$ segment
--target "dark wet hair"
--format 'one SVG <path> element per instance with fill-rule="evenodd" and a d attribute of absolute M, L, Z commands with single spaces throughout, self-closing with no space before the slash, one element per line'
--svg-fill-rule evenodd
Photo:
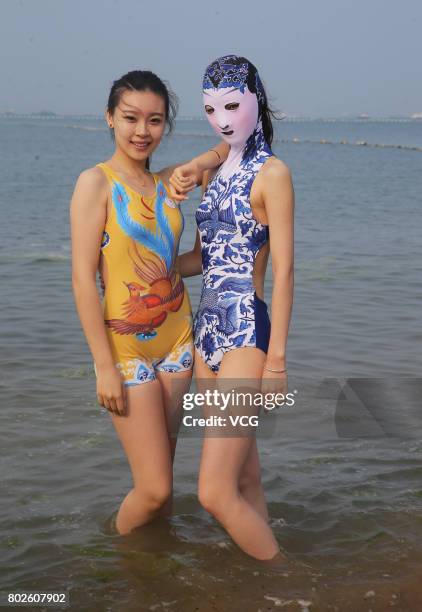
<path fill-rule="evenodd" d="M 266 91 L 255 66 L 249 61 L 250 68 L 248 74 L 247 84 L 250 91 L 257 94 L 259 105 L 259 109 L 260 117 L 262 121 L 262 125 L 264 137 L 267 143 L 271 145 L 273 140 L 274 132 L 272 121 L 272 119 L 278 119 L 275 111 L 270 108 Z M 260 96 L 258 94 L 258 89 L 257 85 L 259 81 Z"/>
<path fill-rule="evenodd" d="M 204 75 L 203 85 L 204 89 L 211 87 L 217 88 L 226 86 L 247 85 L 249 90 L 257 95 L 258 101 L 259 117 L 262 121 L 262 125 L 264 137 L 269 146 L 273 140 L 273 130 L 272 119 L 278 119 L 276 113 L 270 108 L 267 95 L 256 67 L 246 58 L 242 56 L 232 55 L 228 55 L 217 59 L 208 66 Z"/>
<path fill-rule="evenodd" d="M 107 105 L 108 112 L 112 115 L 120 102 L 122 94 L 126 91 L 150 91 L 162 97 L 165 105 L 165 118 L 168 128 L 168 134 L 172 131 L 176 114 L 178 109 L 178 101 L 177 97 L 168 85 L 153 72 L 146 70 L 133 70 L 114 81 L 109 94 Z M 149 169 L 149 157 L 146 163 L 146 168 Z M 114 133 L 112 128 L 111 130 L 114 139 Z"/>

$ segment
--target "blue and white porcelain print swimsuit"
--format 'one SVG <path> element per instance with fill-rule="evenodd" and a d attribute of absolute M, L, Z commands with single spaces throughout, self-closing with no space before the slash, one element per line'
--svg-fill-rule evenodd
<path fill-rule="evenodd" d="M 269 228 L 255 219 L 252 213 L 250 198 L 252 185 L 261 167 L 273 154 L 264 134 L 262 122 L 266 101 L 265 92 L 256 69 L 245 57 L 230 55 L 217 59 L 206 68 L 203 81 L 203 93 L 204 107 L 210 123 L 218 135 L 230 145 L 230 151 L 227 159 L 210 182 L 195 214 L 201 246 L 203 277 L 203 286 L 199 308 L 194 321 L 194 344 L 202 359 L 214 372 L 218 372 L 224 354 L 233 349 L 244 347 L 255 347 L 267 352 L 270 336 L 270 323 L 267 306 L 257 295 L 253 283 L 254 264 L 259 251 L 269 241 Z"/>
<path fill-rule="evenodd" d="M 253 283 L 253 272 L 256 255 L 269 239 L 268 226 L 257 221 L 252 214 L 250 199 L 251 187 L 258 172 L 267 159 L 272 156 L 271 148 L 265 143 L 260 124 L 252 136 L 255 145 L 248 157 L 243 150 L 242 158 L 233 172 L 225 176 L 225 163 L 208 185 L 201 203 L 196 212 L 196 220 L 200 236 L 203 273 L 203 285 L 199 308 L 194 321 L 194 344 L 203 360 L 214 372 L 218 372 L 224 354 L 230 350 L 242 347 L 257 347 L 267 352 L 270 334 L 270 323 L 267 306 L 257 295 Z"/>

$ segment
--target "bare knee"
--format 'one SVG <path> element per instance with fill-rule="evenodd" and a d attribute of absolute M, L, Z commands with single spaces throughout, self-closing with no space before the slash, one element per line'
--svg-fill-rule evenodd
<path fill-rule="evenodd" d="M 234 495 L 234 491 L 231 491 L 230 485 L 213 484 L 211 481 L 206 483 L 200 483 L 198 490 L 198 498 L 201 505 L 204 509 L 218 519 L 224 515 L 224 511 L 229 507 L 230 501 L 230 497 Z"/>
<path fill-rule="evenodd" d="M 198 498 L 201 505 L 206 511 L 213 515 L 216 513 L 218 502 L 219 497 L 218 493 L 218 489 L 215 485 L 205 484 L 200 483 L 198 489 Z"/>
<path fill-rule="evenodd" d="M 172 494 L 172 488 L 171 483 L 165 482 L 158 482 L 146 486 L 138 485 L 134 490 L 134 494 L 138 499 L 140 504 L 146 507 L 149 512 L 153 513 L 159 510 L 170 498 Z"/>

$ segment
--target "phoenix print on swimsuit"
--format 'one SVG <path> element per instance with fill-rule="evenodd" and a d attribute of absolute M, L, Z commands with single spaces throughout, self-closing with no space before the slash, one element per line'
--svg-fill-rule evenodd
<path fill-rule="evenodd" d="M 176 312 L 182 304 L 184 295 L 184 286 L 180 276 L 177 280 L 173 265 L 175 253 L 178 249 L 178 244 L 166 217 L 164 207 L 173 205 L 166 196 L 166 192 L 161 180 L 157 186 L 157 196 L 155 210 L 156 230 L 154 232 L 131 218 L 128 209 L 130 199 L 122 183 L 114 181 L 112 192 L 112 200 L 120 227 L 132 240 L 132 249 L 128 252 L 131 258 L 136 279 L 125 282 L 129 294 L 128 298 L 122 305 L 122 318 L 105 319 L 106 324 L 117 334 L 135 334 L 138 339 L 144 341 L 153 338 L 157 333 L 156 329 L 166 320 L 169 311 Z M 143 204 L 150 213 L 142 216 L 147 219 L 154 220 L 154 212 L 143 200 Z M 148 250 L 148 255 L 141 255 L 139 248 L 140 243 Z"/>

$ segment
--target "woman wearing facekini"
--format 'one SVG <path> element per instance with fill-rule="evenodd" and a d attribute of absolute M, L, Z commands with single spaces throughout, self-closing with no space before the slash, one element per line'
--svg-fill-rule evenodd
<path fill-rule="evenodd" d="M 198 383 L 228 390 L 235 378 L 237 390 L 252 389 L 255 381 L 261 391 L 287 392 L 286 346 L 293 299 L 293 235 L 294 193 L 289 169 L 271 150 L 273 131 L 266 93 L 255 66 L 244 57 L 231 55 L 219 58 L 207 67 L 203 81 L 203 103 L 208 120 L 218 135 L 230 145 L 229 155 L 214 174 L 209 173 L 204 179 L 202 200 L 196 212 L 197 234 L 194 249 L 178 257 L 181 276 L 191 276 L 202 272 L 203 286 L 199 307 L 194 322 L 195 373 Z M 267 506 L 261 482 L 261 470 L 255 435 L 216 433 L 215 426 L 204 437 L 199 476 L 199 499 L 204 508 L 216 518 L 243 551 L 256 559 L 282 563 L 286 560 L 270 527 Z M 273 284 L 271 304 L 272 322 L 264 298 L 264 278 L 269 254 L 272 261 Z M 183 175 L 183 166 L 177 171 Z"/>

